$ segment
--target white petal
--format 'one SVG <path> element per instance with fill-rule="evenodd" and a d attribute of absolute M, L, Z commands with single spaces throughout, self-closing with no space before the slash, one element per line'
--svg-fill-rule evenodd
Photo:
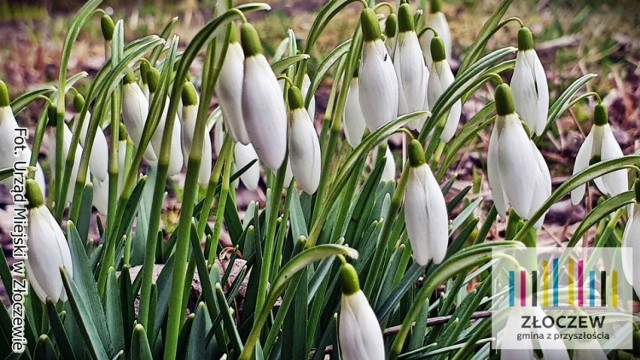
<path fill-rule="evenodd" d="M 424 76 L 424 60 L 416 32 L 410 31 L 408 32 L 401 32 L 398 36 L 398 44 L 395 51 L 394 61 L 393 61 L 398 83 L 399 102 L 398 109 L 398 115 L 401 115 L 412 112 L 422 110 L 424 102 L 424 94 L 426 90 L 427 80 Z"/>
<path fill-rule="evenodd" d="M 442 95 L 445 90 L 450 87 L 454 80 L 454 76 L 447 60 L 437 62 L 432 65 L 432 71 L 429 78 L 429 84 L 427 90 L 427 95 L 429 104 L 435 104 L 436 102 Z M 454 103 L 449 112 L 446 124 L 441 135 L 441 140 L 446 143 L 451 140 L 454 135 L 460 120 L 462 107 L 460 99 Z"/>
<path fill-rule="evenodd" d="M 225 123 L 231 137 L 235 141 L 247 145 L 250 140 L 244 123 L 242 109 L 242 91 L 244 71 L 244 54 L 241 45 L 237 42 L 228 45 L 227 53 L 224 60 L 216 86 L 216 91 L 222 111 Z"/>
<path fill-rule="evenodd" d="M 363 43 L 363 54 L 359 74 L 359 99 L 362 111 L 368 128 L 372 131 L 377 129 L 395 118 L 397 114 L 398 106 L 398 85 L 392 61 L 384 45 L 381 40 Z"/>
<path fill-rule="evenodd" d="M 506 218 L 508 206 L 507 200 L 500 179 L 498 153 L 499 134 L 496 123 L 493 129 L 489 144 L 487 162 L 488 174 L 487 174 L 493 201 L 498 213 L 502 218 Z"/>
<path fill-rule="evenodd" d="M 527 217 L 529 218 L 538 210 L 551 194 L 552 186 L 551 178 L 549 169 L 541 153 L 535 145 L 534 141 L 530 141 L 532 149 L 536 162 L 536 168 L 532 169 L 535 173 L 536 179 L 535 190 L 533 191 L 533 195 L 530 213 Z M 543 224 L 546 213 L 534 224 L 534 227 L 538 228 Z"/>
<path fill-rule="evenodd" d="M 594 132 L 592 127 L 592 129 L 585 139 L 578 152 L 575 161 L 574 165 L 573 174 L 574 175 L 588 167 L 591 157 L 593 150 L 593 137 Z M 577 205 L 581 201 L 584 196 L 585 190 L 585 183 L 575 188 L 571 193 L 571 201 L 573 205 Z"/>
<path fill-rule="evenodd" d="M 242 108 L 246 128 L 250 139 L 262 163 L 270 169 L 275 171 L 281 166 L 285 156 L 287 141 L 287 117 L 282 92 L 276 78 L 267 61 L 263 55 L 259 54 L 245 59 L 245 70 L 243 87 Z"/>
<path fill-rule="evenodd" d="M 225 136 L 223 125 L 224 122 L 222 118 L 221 118 L 215 123 L 214 128 L 214 139 L 213 146 L 216 156 L 220 156 L 220 152 L 222 148 L 224 142 Z"/>
<path fill-rule="evenodd" d="M 632 284 L 637 295 L 640 296 L 640 275 L 638 275 L 638 271 L 633 271 L 640 263 L 640 206 L 635 205 L 632 214 L 627 223 L 624 229 L 621 252 L 622 268 L 628 283 Z"/>
<path fill-rule="evenodd" d="M 499 122 L 498 124 L 500 133 L 498 145 L 498 167 L 500 176 L 500 180 L 508 201 L 519 216 L 526 219 L 531 208 L 532 198 L 532 191 L 534 190 L 536 178 L 530 175 L 529 170 L 536 162 L 529 143 L 529 139 L 520 122 L 520 119 L 514 114 L 504 116 L 504 124 L 501 130 Z M 501 117 L 498 117 L 498 123 Z"/>
<path fill-rule="evenodd" d="M 448 243 L 448 216 L 445 202 L 441 190 L 428 165 L 424 164 L 418 167 L 410 169 L 409 178 L 405 195 L 405 219 L 407 231 L 412 248 L 415 261 L 422 266 L 426 265 L 431 258 L 437 265 L 444 259 Z"/>
<path fill-rule="evenodd" d="M 553 340 L 561 337 L 556 327 L 545 328 L 547 327 L 541 327 L 537 332 L 543 336 L 539 340 L 540 347 L 545 359 L 554 360 L 569 360 L 569 358 L 566 347 L 562 341 Z M 537 306 L 530 309 L 530 315 L 532 315 L 539 319 L 542 319 L 548 315 L 538 306 Z"/>
<path fill-rule="evenodd" d="M 104 181 L 108 175 L 108 147 L 107 142 L 101 127 L 98 126 L 91 150 L 90 161 L 91 173 L 100 181 Z M 80 130 L 79 141 L 82 146 L 85 146 L 86 137 L 90 122 L 91 114 L 88 110 Z"/>
<path fill-rule="evenodd" d="M 13 148 L 15 131 L 18 126 L 10 106 L 0 107 L 0 168 L 3 169 L 13 167 L 16 159 L 14 152 L 14 146 Z"/>
<path fill-rule="evenodd" d="M 303 98 L 304 99 L 306 99 L 308 91 L 309 91 L 311 84 L 311 80 L 308 74 L 304 74 L 301 90 Z M 314 120 L 315 118 L 315 107 L 316 105 L 315 96 L 313 96 L 310 101 L 309 105 L 307 109 L 310 119 Z"/>
<path fill-rule="evenodd" d="M 252 145 L 244 145 L 240 143 L 236 143 L 234 149 L 234 172 L 238 171 L 243 168 L 255 159 L 258 159 L 256 152 Z M 260 174 L 259 162 L 257 161 L 239 177 L 240 179 L 247 189 L 251 191 L 257 190 Z"/>
<path fill-rule="evenodd" d="M 620 194 L 629 190 L 627 171 L 623 169 L 606 174 L 602 177 L 602 181 L 606 190 L 606 194 L 610 196 L 615 196 Z M 610 125 L 608 124 L 603 126 L 603 134 L 601 156 L 602 161 L 606 161 L 620 158 L 624 156 L 621 149 L 612 132 Z"/>
<path fill-rule="evenodd" d="M 104 181 L 99 181 L 96 179 L 92 182 L 93 186 L 93 204 L 101 215 L 107 215 L 108 209 L 109 187 L 109 180 L 108 178 Z"/>
<path fill-rule="evenodd" d="M 425 14 L 425 26 L 431 26 L 436 30 L 440 38 L 442 39 L 445 46 L 445 53 L 447 60 L 451 60 L 452 45 L 451 34 L 449 26 L 445 16 L 441 11 L 434 14 L 429 13 Z M 421 44 L 427 65 L 431 70 L 432 60 L 430 49 L 430 45 L 433 38 L 433 32 L 427 31 L 421 38 Z"/>
<path fill-rule="evenodd" d="M 393 155 L 391 151 L 389 146 L 387 144 L 385 155 L 386 160 L 384 168 L 382 173 L 381 180 L 388 181 L 394 181 L 396 178 L 396 163 Z"/>
<path fill-rule="evenodd" d="M 385 359 L 385 354 L 383 338 L 379 323 L 365 296 L 361 290 L 354 294 L 342 296 L 339 323 L 339 331 L 340 345 L 342 356 L 345 360 L 381 360 Z"/>
<path fill-rule="evenodd" d="M 123 94 L 122 117 L 128 133 L 136 147 L 139 147 L 143 132 L 144 127 L 149 111 L 149 104 L 148 100 L 136 82 L 123 85 Z M 144 156 L 145 160 L 151 164 L 157 163 L 156 151 L 150 142 L 145 150 Z"/>
<path fill-rule="evenodd" d="M 318 138 L 316 131 L 305 109 L 296 109 L 292 111 L 288 138 L 289 144 L 289 157 L 293 174 L 304 191 L 309 194 L 313 194 L 316 190 L 318 186 L 320 178 L 321 162 L 321 156 Z"/>
<path fill-rule="evenodd" d="M 343 123 L 344 123 L 344 130 L 346 139 L 350 146 L 354 148 L 358 146 L 360 143 L 364 134 L 366 127 L 365 119 L 360 106 L 359 95 L 358 78 L 356 77 L 351 80 L 347 95 L 345 107 Z"/>
<path fill-rule="evenodd" d="M 504 328 L 501 332 L 502 336 L 501 341 L 501 359 L 506 360 L 511 360 L 515 359 L 524 360 L 535 360 L 533 352 L 533 344 L 532 339 L 524 338 L 520 341 L 518 341 L 515 335 L 521 331 L 522 316 L 525 316 L 524 309 L 520 307 L 509 308 L 509 314 Z"/>
<path fill-rule="evenodd" d="M 528 125 L 532 132 L 540 135 L 545 128 L 548 109 L 549 97 L 547 83 L 543 68 L 534 50 L 519 51 L 516 58 L 516 63 L 513 76 L 510 85 L 512 89 L 516 110 L 520 116 Z"/>

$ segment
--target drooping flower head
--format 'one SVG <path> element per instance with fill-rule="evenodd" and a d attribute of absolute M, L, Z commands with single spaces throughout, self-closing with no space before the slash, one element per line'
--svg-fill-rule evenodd
<path fill-rule="evenodd" d="M 350 82 L 348 90 L 343 119 L 345 137 L 350 146 L 354 148 L 358 146 L 363 138 L 366 127 L 365 119 L 361 107 L 359 97 L 359 85 L 358 70 L 356 69 Z"/>
<path fill-rule="evenodd" d="M 124 79 L 123 91 L 122 120 L 126 127 L 128 133 L 136 147 L 140 147 L 144 126 L 146 122 L 149 111 L 149 103 L 148 98 L 136 82 L 133 72 L 128 72 Z M 144 158 L 147 162 L 153 165 L 157 163 L 156 151 L 160 149 L 154 149 L 153 145 L 150 141 L 145 149 Z M 145 73 L 142 68 L 141 64 L 141 73 Z"/>
<path fill-rule="evenodd" d="M 449 26 L 445 16 L 442 10 L 442 4 L 441 0 L 431 0 L 429 11 L 425 11 L 424 25 L 434 28 L 441 38 L 445 47 L 445 53 L 448 60 L 451 61 L 452 43 L 451 34 Z M 422 48 L 427 65 L 431 70 L 432 60 L 430 53 L 429 55 L 431 41 L 434 36 L 433 32 L 427 31 L 421 38 Z"/>
<path fill-rule="evenodd" d="M 195 136 L 202 136 L 202 151 L 200 155 L 200 165 L 198 179 L 198 184 L 203 187 L 207 186 L 211 174 L 212 166 L 212 155 L 211 140 L 209 134 L 206 132 L 202 134 L 195 134 L 195 128 L 199 102 L 199 98 L 195 88 L 191 82 L 187 81 L 184 85 L 182 95 L 183 108 L 182 123 L 181 121 L 182 129 L 181 133 L 182 137 L 182 151 L 184 159 L 189 159 L 192 144 Z"/>
<path fill-rule="evenodd" d="M 346 263 L 341 266 L 340 275 L 342 290 L 341 306 L 339 318 L 339 334 L 340 346 L 342 357 L 346 360 L 381 360 L 385 359 L 385 354 L 383 338 L 379 323 L 365 295 L 360 289 L 358 277 L 355 268 L 351 265 Z"/>
<path fill-rule="evenodd" d="M 398 111 L 398 85 L 393 63 L 381 38 L 381 30 L 375 12 L 368 8 L 362 11 L 360 19 L 363 33 L 363 43 L 362 56 L 359 74 L 359 101 L 368 129 L 374 131 L 395 118 Z"/>
<path fill-rule="evenodd" d="M 573 172 L 574 175 L 588 167 L 590 164 L 594 164 L 600 161 L 606 161 L 616 159 L 624 156 L 621 149 L 613 134 L 611 127 L 608 122 L 608 112 L 606 106 L 601 103 L 595 106 L 594 113 L 594 123 L 588 135 L 581 146 L 576 157 Z M 627 175 L 627 171 L 623 169 L 608 173 L 594 180 L 597 187 L 602 193 L 608 196 L 614 196 L 626 191 L 629 187 Z M 585 190 L 584 184 L 575 188 L 571 194 L 571 200 L 574 205 L 579 203 L 584 196 Z"/>
<path fill-rule="evenodd" d="M 62 230 L 46 206 L 40 189 L 36 181 L 29 179 L 26 183 L 26 196 L 29 203 L 28 208 L 28 238 L 29 242 L 28 257 L 26 261 L 27 273 L 27 278 L 39 299 L 44 303 L 48 297 L 55 303 L 59 300 L 66 301 L 67 297 L 64 288 L 60 272 L 60 268 L 64 267 L 71 278 L 73 274 L 73 266 L 68 245 Z"/>
<path fill-rule="evenodd" d="M 247 131 L 250 140 L 263 164 L 270 169 L 275 171 L 281 166 L 285 158 L 287 142 L 287 116 L 282 92 L 276 78 L 263 53 L 262 45 L 255 29 L 250 23 L 244 23 L 241 28 L 241 42 L 245 57 L 244 66 L 244 74 L 242 92 L 242 110 Z"/>
<path fill-rule="evenodd" d="M 441 37 L 437 36 L 432 39 L 431 44 L 431 56 L 433 61 L 429 78 L 427 92 L 428 103 L 433 105 L 452 84 L 454 81 L 454 76 L 451 70 L 450 65 L 445 56 L 445 48 L 444 43 Z M 459 98 L 453 105 L 448 113 L 445 125 L 440 137 L 443 142 L 448 143 L 454 135 L 460 120 L 462 108 L 461 100 Z"/>
<path fill-rule="evenodd" d="M 630 215 L 624 230 L 622 242 L 621 257 L 623 271 L 627 280 L 633 287 L 637 296 L 640 296 L 640 275 L 638 271 L 638 267 L 640 263 L 640 180 L 636 180 L 634 186 L 636 201 L 631 207 Z"/>
<path fill-rule="evenodd" d="M 398 83 L 398 94 L 399 98 L 398 111 L 398 115 L 400 115 L 423 110 L 425 94 L 427 90 L 428 74 L 425 74 L 425 64 L 420 45 L 415 29 L 413 12 L 409 3 L 405 3 L 400 6 L 398 13 L 398 26 L 399 32 L 397 38 L 397 43 L 393 60 Z M 412 121 L 409 125 L 410 128 L 415 129 L 420 125 L 420 119 Z"/>
<path fill-rule="evenodd" d="M 90 163 L 91 174 L 99 181 L 105 181 L 108 175 L 108 147 L 106 138 L 100 126 L 98 126 L 91 150 L 89 165 Z M 79 140 L 81 145 L 85 146 L 87 131 L 88 131 L 91 114 L 88 110 L 80 129 L 80 135 Z M 79 93 L 77 93 L 74 98 L 74 109 L 79 115 L 85 103 L 84 97 Z"/>
<path fill-rule="evenodd" d="M 290 86 L 288 92 L 288 98 L 290 110 L 289 121 L 289 134 L 288 138 L 289 156 L 292 172 L 303 190 L 308 194 L 312 194 L 316 191 L 319 184 L 321 168 L 321 155 L 318 137 L 314 126 L 304 105 L 301 92 L 296 86 Z"/>
<path fill-rule="evenodd" d="M 526 132 L 516 112 L 514 103 L 510 88 L 505 84 L 501 84 L 496 88 L 495 97 L 497 116 L 490 140 L 487 160 L 488 178 L 495 207 L 500 215 L 504 218 L 510 205 L 517 215 L 526 220 L 531 217 L 551 194 L 551 180 L 548 167 L 541 154 Z M 534 226 L 538 227 L 543 223 L 544 215 Z"/>
<path fill-rule="evenodd" d="M 524 27 L 518 31 L 518 52 L 516 58 L 516 63 L 510 85 L 512 90 L 515 103 L 516 111 L 519 115 L 521 119 L 527 123 L 532 132 L 538 135 L 542 134 L 546 125 L 549 103 L 549 94 L 546 76 L 544 70 L 536 52 L 533 47 L 533 38 L 531 32 L 528 28 Z"/>
<path fill-rule="evenodd" d="M 398 28 L 398 18 L 396 14 L 392 13 L 387 16 L 385 20 L 384 27 L 385 38 L 384 42 L 388 52 L 392 56 L 392 60 L 395 53 L 396 43 L 396 39 Z"/>
<path fill-rule="evenodd" d="M 448 215 L 445 200 L 439 185 L 425 159 L 424 151 L 419 141 L 413 139 L 409 145 L 409 157 L 410 163 L 409 178 L 404 198 L 404 209 L 406 226 L 413 253 L 414 260 L 423 267 L 431 260 L 438 265 L 445 257 L 448 244 Z"/>

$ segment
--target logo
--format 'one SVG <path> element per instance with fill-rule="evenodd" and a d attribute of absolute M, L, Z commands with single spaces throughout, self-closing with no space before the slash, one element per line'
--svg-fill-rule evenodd
<path fill-rule="evenodd" d="M 620 261 L 621 248 L 561 248 L 539 247 L 495 252 L 492 267 L 493 295 L 492 300 L 492 328 L 497 348 L 502 350 L 547 349 L 629 349 L 633 347 L 632 274 L 625 274 Z"/>

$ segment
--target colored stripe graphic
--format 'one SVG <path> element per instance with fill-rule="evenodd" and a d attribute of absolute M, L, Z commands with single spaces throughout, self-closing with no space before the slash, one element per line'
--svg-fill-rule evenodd
<path fill-rule="evenodd" d="M 607 304 L 606 287 L 607 282 L 606 279 L 606 271 L 601 271 L 601 292 L 600 297 L 601 295 L 601 306 L 606 308 Z"/>
<path fill-rule="evenodd" d="M 591 307 L 595 307 L 595 272 L 590 270 L 589 275 L 589 303 Z"/>
<path fill-rule="evenodd" d="M 618 272 L 613 270 L 612 275 L 612 285 L 611 283 L 612 291 L 612 305 L 613 307 L 617 307 L 618 303 Z"/>
<path fill-rule="evenodd" d="M 535 271 L 532 271 L 532 306 L 537 306 L 538 288 L 538 271 L 533 270 Z"/>
<path fill-rule="evenodd" d="M 578 306 L 581 307 L 584 305 L 584 291 L 583 287 L 584 283 L 584 260 L 579 260 L 578 263 Z"/>
<path fill-rule="evenodd" d="M 558 266 L 559 258 L 558 260 L 557 258 L 553 260 L 553 306 L 556 307 L 558 306 L 559 297 L 558 292 L 559 285 L 558 282 L 559 281 L 558 277 L 559 269 L 558 270 L 559 264 Z"/>
<path fill-rule="evenodd" d="M 526 306 L 526 283 L 527 285 L 526 278 L 526 271 L 521 271 L 520 274 L 520 302 L 522 307 Z"/>
<path fill-rule="evenodd" d="M 509 306 L 514 308 L 515 304 L 515 275 L 514 271 L 509 271 Z"/>
<path fill-rule="evenodd" d="M 544 260 L 543 263 L 543 273 L 542 277 L 543 287 L 543 306 L 548 308 L 549 304 L 549 267 L 548 269 L 549 264 L 548 261 Z"/>
<path fill-rule="evenodd" d="M 571 258 L 568 261 L 568 277 L 569 281 L 568 288 L 568 302 L 569 306 L 574 306 L 575 288 L 574 290 L 575 284 L 575 276 L 574 271 L 575 265 L 574 260 L 575 259 Z"/>

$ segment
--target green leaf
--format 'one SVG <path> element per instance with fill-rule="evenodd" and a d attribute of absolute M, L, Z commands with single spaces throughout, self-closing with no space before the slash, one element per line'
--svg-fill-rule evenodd
<path fill-rule="evenodd" d="M 80 207 L 80 216 L 78 217 L 77 228 L 80 238 L 81 242 L 86 243 L 88 238 L 89 230 L 91 219 L 92 211 L 93 189 L 93 185 L 90 183 L 86 185 L 82 195 L 82 199 Z"/>
<path fill-rule="evenodd" d="M 153 358 L 151 351 L 143 325 L 138 324 L 135 327 L 132 334 L 131 345 L 131 351 L 130 356 L 132 360 L 152 360 Z"/>
<path fill-rule="evenodd" d="M 132 290 L 132 284 L 129 269 L 129 267 L 125 265 L 122 269 L 118 280 L 119 282 L 119 286 L 121 313 L 123 329 L 123 334 L 133 333 L 134 320 L 135 318 L 134 308 L 135 296 Z M 130 349 L 131 343 L 131 337 L 125 335 L 125 349 Z"/>
<path fill-rule="evenodd" d="M 280 74 L 290 67 L 296 63 L 300 61 L 306 60 L 310 58 L 310 56 L 306 54 L 300 54 L 292 56 L 286 57 L 276 62 L 271 65 L 272 69 L 275 74 Z"/>
<path fill-rule="evenodd" d="M 339 45 L 330 52 L 326 56 L 319 65 L 316 71 L 314 76 L 311 80 L 311 83 L 305 99 L 305 107 L 309 107 L 308 106 L 311 100 L 316 93 L 324 77 L 329 70 L 337 62 L 345 55 L 347 54 L 350 48 L 351 43 L 351 39 L 349 39 Z"/>
<path fill-rule="evenodd" d="M 114 269 L 113 267 L 109 269 L 109 273 L 107 281 L 107 286 L 105 294 L 105 313 L 107 321 L 107 325 L 113 346 L 116 351 L 125 350 L 123 341 L 124 337 L 121 308 L 121 301 L 119 287 Z"/>
<path fill-rule="evenodd" d="M 205 304 L 201 302 L 197 307 L 188 342 L 186 354 L 186 359 L 191 360 L 198 360 L 202 359 L 206 349 L 206 309 Z"/>
<path fill-rule="evenodd" d="M 583 219 L 578 227 L 575 231 L 567 245 L 567 247 L 574 247 L 586 231 L 607 216 L 622 207 L 635 203 L 635 195 L 634 191 L 628 191 L 607 199 L 600 203 L 588 213 L 586 217 Z"/>
<path fill-rule="evenodd" d="M 304 53 L 310 53 L 311 50 L 320 36 L 324 29 L 330 22 L 334 16 L 350 3 L 355 2 L 355 0 L 337 0 L 328 2 L 320 11 L 316 17 L 307 37 Z"/>
<path fill-rule="evenodd" d="M 12 168 L 7 168 L 0 170 L 0 181 L 10 178 L 12 176 L 13 176 L 14 169 Z"/>
<path fill-rule="evenodd" d="M 55 359 L 57 358 L 55 350 L 51 341 L 48 336 L 43 334 L 39 337 L 34 351 L 34 356 L 33 354 L 35 360 L 44 360 Z"/>
<path fill-rule="evenodd" d="M 254 325 L 239 359 L 249 360 L 254 352 L 254 349 L 259 339 L 260 332 L 270 313 L 273 305 L 284 290 L 285 286 L 290 279 L 307 266 L 316 261 L 332 256 L 342 255 L 356 259 L 358 256 L 358 252 L 345 246 L 330 244 L 318 245 L 302 252 L 283 267 L 271 286 L 265 305 L 262 309 L 258 309 L 259 313 L 256 318 Z"/>
<path fill-rule="evenodd" d="M 65 358 L 72 360 L 76 359 L 75 353 L 73 349 L 56 308 L 56 306 L 51 299 L 47 299 L 46 304 L 47 312 L 52 331 L 52 335 L 54 336 L 57 346 L 61 353 L 65 355 Z"/>
<path fill-rule="evenodd" d="M 52 86 L 43 86 L 45 87 L 40 87 L 25 93 L 21 95 L 12 101 L 11 104 L 12 111 L 15 117 L 18 114 L 31 103 L 36 100 L 44 96 L 47 96 L 57 89 Z"/>
<path fill-rule="evenodd" d="M 226 300 L 225 295 L 221 286 L 220 283 L 215 283 L 215 291 L 216 297 L 224 325 L 225 329 L 225 332 L 229 339 L 232 347 L 238 354 L 242 352 L 243 346 L 240 336 L 236 327 L 235 320 L 232 314 L 232 310 Z"/>

